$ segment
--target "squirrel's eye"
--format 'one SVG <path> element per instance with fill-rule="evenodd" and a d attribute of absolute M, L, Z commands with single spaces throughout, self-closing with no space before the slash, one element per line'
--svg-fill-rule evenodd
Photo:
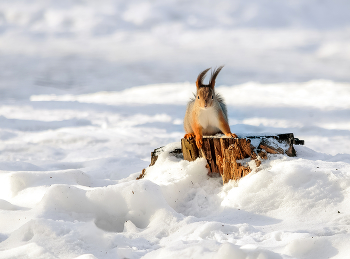
<path fill-rule="evenodd" d="M 211 98 L 212 100 L 213 98 L 213 94 Z"/>
<path fill-rule="evenodd" d="M 200 99 L 199 95 L 198 98 L 199 99 Z"/>

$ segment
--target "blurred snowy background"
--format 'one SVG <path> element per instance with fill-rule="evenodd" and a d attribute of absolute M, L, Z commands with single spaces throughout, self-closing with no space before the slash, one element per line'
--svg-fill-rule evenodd
<path fill-rule="evenodd" d="M 197 74 L 205 68 L 225 64 L 225 69 L 218 79 L 218 85 L 234 85 L 252 81 L 263 83 L 290 82 L 303 82 L 315 79 L 326 79 L 341 82 L 350 82 L 350 2 L 345 0 L 327 1 L 323 0 L 255 1 L 188 1 L 184 0 L 156 1 L 134 1 L 108 0 L 100 1 L 78 0 L 74 1 L 24 0 L 9 1 L 3 0 L 0 4 L 0 56 L 1 98 L 17 96 L 28 97 L 28 89 L 45 89 L 50 93 L 53 89 L 68 90 L 74 93 L 83 93 L 104 90 L 121 90 L 129 87 L 156 83 L 193 82 Z M 19 89 L 10 93 L 8 89 Z"/>

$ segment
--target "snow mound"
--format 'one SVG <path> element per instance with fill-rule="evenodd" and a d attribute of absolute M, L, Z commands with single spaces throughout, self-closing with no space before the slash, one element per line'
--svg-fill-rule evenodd
<path fill-rule="evenodd" d="M 6 173 L 2 175 L 11 188 L 7 190 L 8 200 L 24 204 L 26 194 L 39 201 L 30 203 L 31 208 L 24 208 L 1 199 L 0 209 L 16 214 L 11 222 L 22 221 L 15 229 L 8 228 L 8 234 L 2 237 L 0 256 L 4 258 L 27 256 L 26 250 L 31 249 L 29 256 L 40 258 L 66 257 L 75 258 L 186 258 L 190 257 L 213 258 L 309 258 L 324 258 L 336 255 L 342 248 L 342 254 L 346 253 L 344 241 L 349 234 L 347 226 L 350 222 L 348 201 L 350 193 L 350 163 L 338 160 L 334 157 L 311 151 L 307 147 L 296 146 L 298 157 L 292 158 L 281 155 L 272 155 L 251 173 L 237 182 L 231 181 L 223 187 L 221 178 L 208 178 L 205 166 L 206 162 L 203 158 L 192 162 L 185 161 L 172 155 L 170 151 L 180 147 L 180 142 L 174 142 L 163 147 L 154 166 L 147 167 L 144 179 L 136 180 L 136 174 L 105 187 L 93 186 L 94 181 L 80 170 L 44 171 Z M 40 191 L 32 191 L 40 187 Z"/>
<path fill-rule="evenodd" d="M 122 232 L 126 223 L 130 221 L 132 225 L 142 229 L 147 227 L 150 223 L 152 219 L 159 211 L 164 209 L 168 211 L 170 217 L 174 212 L 167 204 L 160 199 L 162 196 L 158 186 L 148 181 L 140 181 L 138 182 L 126 183 L 115 186 L 104 187 L 91 190 L 84 190 L 65 185 L 56 185 L 51 187 L 45 194 L 38 207 L 45 218 L 57 219 L 62 218 L 68 221 L 93 219 L 97 227 L 107 231 L 118 232 Z"/>

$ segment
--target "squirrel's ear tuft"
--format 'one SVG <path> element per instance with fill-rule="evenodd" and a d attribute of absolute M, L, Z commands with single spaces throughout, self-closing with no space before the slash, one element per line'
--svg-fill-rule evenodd
<path fill-rule="evenodd" d="M 209 82 L 209 86 L 212 88 L 214 88 L 215 84 L 215 81 L 217 76 L 221 70 L 224 66 L 220 66 L 219 68 L 213 70 L 212 75 L 211 73 L 211 78 Z"/>
<path fill-rule="evenodd" d="M 212 68 L 209 68 L 203 71 L 198 75 L 196 83 L 197 89 L 198 89 L 203 86 L 203 81 L 206 75 L 206 73 Z"/>

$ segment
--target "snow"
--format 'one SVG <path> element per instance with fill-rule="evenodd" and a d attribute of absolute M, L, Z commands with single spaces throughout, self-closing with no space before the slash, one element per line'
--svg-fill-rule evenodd
<path fill-rule="evenodd" d="M 0 258 L 70 258 L 81 259 L 112 258 L 235 258 L 239 259 L 288 258 L 348 258 L 350 233 L 350 73 L 350 22 L 348 1 L 227 1 L 132 1 L 110 0 L 101 2 L 87 1 L 20 1 L 0 1 Z M 179 146 L 184 133 L 182 122 L 187 102 L 195 90 L 194 80 L 203 69 L 226 64 L 218 77 L 216 90 L 226 100 L 231 130 L 239 136 L 293 132 L 300 139 L 305 140 L 305 146 L 295 146 L 298 156 L 271 155 L 248 175 L 237 182 L 229 182 L 223 186 L 221 178 L 208 178 L 204 159 L 188 162 L 169 153 Z M 164 145 L 154 166 L 149 167 L 151 151 Z M 143 179 L 136 180 L 144 167 L 147 173 Z"/>

